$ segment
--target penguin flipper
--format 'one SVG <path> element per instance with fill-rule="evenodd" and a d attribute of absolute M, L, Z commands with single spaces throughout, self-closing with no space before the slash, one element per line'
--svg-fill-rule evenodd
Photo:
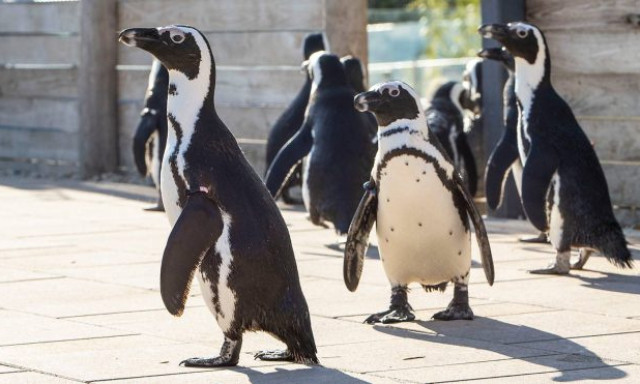
<path fill-rule="evenodd" d="M 545 232 L 548 230 L 548 226 L 545 207 L 548 190 L 554 174 L 557 170 L 559 165 L 559 160 L 555 152 L 550 148 L 545 148 L 534 143 L 531 148 L 524 165 L 522 177 L 522 201 L 524 210 L 530 222 L 540 231 Z"/>
<path fill-rule="evenodd" d="M 144 114 L 141 118 L 135 133 L 133 140 L 133 154 L 136 167 L 139 173 L 144 176 L 147 174 L 147 168 L 145 159 L 146 149 L 146 143 L 156 129 L 158 121 L 158 115 Z"/>
<path fill-rule="evenodd" d="M 484 222 L 480 213 L 477 209 L 473 200 L 466 188 L 459 174 L 455 173 L 454 180 L 458 190 L 464 198 L 466 209 L 472 222 L 475 231 L 476 239 L 481 255 L 483 269 L 489 285 L 493 285 L 495 276 L 492 253 L 488 236 Z"/>
<path fill-rule="evenodd" d="M 287 180 L 291 177 L 295 170 L 295 166 L 310 152 L 313 144 L 313 138 L 311 134 L 311 123 L 306 119 L 302 126 L 294 136 L 281 148 L 268 169 L 265 179 L 266 186 L 272 196 L 277 199 L 287 185 Z"/>
<path fill-rule="evenodd" d="M 352 292 L 356 290 L 362 273 L 365 252 L 368 246 L 368 241 L 369 235 L 377 217 L 377 198 L 375 186 L 371 180 L 365 186 L 365 192 L 356 210 L 353 218 L 349 227 L 345 248 L 344 262 L 343 267 L 343 275 L 346 286 Z"/>
<path fill-rule="evenodd" d="M 517 148 L 511 144 L 501 140 L 490 155 L 485 172 L 485 191 L 488 205 L 490 209 L 495 210 L 501 205 L 504 185 L 508 175 L 508 171 L 519 156 Z"/>
<path fill-rule="evenodd" d="M 215 203 L 202 192 L 198 192 L 189 195 L 183 209 L 170 234 L 163 254 L 160 277 L 160 288 L 163 301 L 168 311 L 175 316 L 179 316 L 183 313 L 193 277 L 204 256 L 221 235 L 223 228 L 223 222 L 220 211 Z"/>
<path fill-rule="evenodd" d="M 469 191 L 472 197 L 476 195 L 477 189 L 477 180 L 478 182 L 477 169 L 475 159 L 472 151 L 468 143 L 466 134 L 464 132 L 460 132 L 456 139 L 456 144 L 464 162 L 465 170 L 467 178 Z"/>

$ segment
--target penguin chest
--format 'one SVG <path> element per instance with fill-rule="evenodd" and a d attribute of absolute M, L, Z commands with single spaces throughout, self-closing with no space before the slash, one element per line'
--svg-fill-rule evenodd
<path fill-rule="evenodd" d="M 179 191 L 172 173 L 172 168 L 169 159 L 170 148 L 167 142 L 167 149 L 164 156 L 160 170 L 161 177 L 160 180 L 160 187 L 163 204 L 165 208 L 165 211 L 171 225 L 173 226 L 177 220 L 181 212 L 181 209 L 179 205 Z"/>
<path fill-rule="evenodd" d="M 434 164 L 422 158 L 410 156 L 398 156 L 391 159 L 380 169 L 378 183 L 379 188 L 377 222 L 376 228 L 383 265 L 388 278 L 393 285 L 415 282 L 426 285 L 433 285 L 448 281 L 457 276 L 463 275 L 470 269 L 470 232 L 466 230 L 458 209 L 454 203 L 452 193 L 445 186 L 438 176 Z"/>

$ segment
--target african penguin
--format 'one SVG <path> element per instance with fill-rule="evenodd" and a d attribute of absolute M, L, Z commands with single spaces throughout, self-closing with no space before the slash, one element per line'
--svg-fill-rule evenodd
<path fill-rule="evenodd" d="M 301 126 L 304 120 L 304 115 L 308 104 L 311 86 L 311 80 L 309 76 L 308 71 L 304 70 L 305 76 L 305 80 L 303 85 L 296 96 L 291 103 L 283 112 L 273 125 L 268 136 L 266 148 L 266 169 L 268 169 L 278 152 L 297 131 Z M 303 54 L 305 62 L 315 52 L 324 50 L 329 47 L 325 44 L 323 33 L 311 33 L 304 38 L 303 47 Z M 301 173 L 300 166 L 298 166 L 289 183 L 283 190 L 282 197 L 283 201 L 288 204 L 296 203 L 296 200 L 290 196 L 290 188 L 301 184 Z"/>
<path fill-rule="evenodd" d="M 362 63 L 358 58 L 349 55 L 343 57 L 340 59 L 343 65 L 348 82 L 350 86 L 356 94 L 366 91 L 367 87 L 366 85 L 365 72 Z M 367 119 L 372 143 L 374 144 L 372 147 L 372 158 L 375 157 L 375 151 L 377 151 L 377 123 L 373 114 L 367 112 L 365 115 Z"/>
<path fill-rule="evenodd" d="M 169 71 L 170 88 L 167 107 L 169 128 L 162 169 L 162 190 L 166 213 L 173 227 L 162 258 L 160 286 L 163 300 L 170 313 L 179 317 L 183 312 L 193 276 L 197 275 L 204 299 L 224 334 L 225 340 L 219 356 L 210 358 L 192 358 L 182 362 L 187 366 L 211 367 L 237 365 L 244 332 L 261 330 L 270 333 L 287 345 L 287 351 L 261 352 L 255 356 L 264 360 L 293 360 L 297 362 L 317 362 L 315 345 L 307 305 L 300 286 L 294 254 L 286 225 L 277 207 L 260 179 L 243 155 L 235 139 L 219 117 L 214 106 L 215 64 L 208 41 L 196 28 L 172 25 L 160 28 L 132 28 L 120 32 L 120 41 L 127 45 L 140 48 L 153 54 Z"/>
<path fill-rule="evenodd" d="M 483 37 L 498 40 L 515 58 L 515 92 L 519 110 L 517 137 L 519 157 L 524 166 L 522 175 L 521 196 L 525 213 L 533 225 L 540 230 L 546 232 L 557 253 L 555 263 L 548 268 L 532 271 L 532 273 L 553 274 L 567 274 L 571 268 L 570 259 L 571 247 L 591 248 L 601 252 L 608 260 L 620 267 L 631 267 L 631 257 L 622 231 L 614 215 L 605 176 L 596 154 L 568 105 L 556 92 L 551 83 L 551 63 L 549 51 L 544 35 L 536 26 L 522 22 L 485 25 L 478 30 Z M 590 253 L 581 256 L 578 267 L 583 266 Z"/>
<path fill-rule="evenodd" d="M 467 136 L 464 130 L 464 111 L 460 101 L 467 97 L 463 85 L 459 82 L 449 81 L 438 88 L 434 94 L 429 106 L 425 111 L 428 127 L 435 135 L 458 171 L 462 174 L 470 193 L 473 197 L 477 190 L 477 174 L 475 158 L 467 140 Z"/>
<path fill-rule="evenodd" d="M 488 160 L 485 172 L 485 193 L 488 206 L 495 211 L 501 204 L 505 184 L 509 171 L 512 172 L 518 193 L 521 197 L 522 164 L 519 158 L 517 143 L 518 110 L 515 92 L 515 62 L 513 56 L 506 50 L 502 48 L 488 48 L 480 51 L 478 55 L 483 58 L 500 62 L 506 68 L 509 76 L 503 87 L 503 117 L 504 129 L 501 139 L 493 150 Z M 519 241 L 529 243 L 549 243 L 546 233 L 540 232 L 538 236 L 518 239 Z"/>
<path fill-rule="evenodd" d="M 444 291 L 449 281 L 454 283 L 454 297 L 446 309 L 435 314 L 433 318 L 439 320 L 473 319 L 473 313 L 468 302 L 468 285 L 471 262 L 471 237 L 469 216 L 473 222 L 477 241 L 482 254 L 482 262 L 489 285 L 494 283 L 494 271 L 491 250 L 484 223 L 458 173 L 434 135 L 426 126 L 426 117 L 421 108 L 419 96 L 405 83 L 394 81 L 373 86 L 370 91 L 356 95 L 354 102 L 358 111 L 372 111 L 378 122 L 378 151 L 370 178 L 350 228 L 345 246 L 344 279 L 349 290 L 354 291 L 359 283 L 369 234 L 375 221 L 381 260 L 392 289 L 390 310 L 371 315 L 364 321 L 368 323 L 387 323 L 410 321 L 415 318 L 407 299 L 407 292 L 409 283 L 419 283 L 428 291 L 437 290 Z"/>
<path fill-rule="evenodd" d="M 353 108 L 354 91 L 349 87 L 343 66 L 337 56 L 326 52 L 316 52 L 310 57 L 308 68 L 312 82 L 311 95 L 304 122 L 300 130 L 296 134 L 279 152 L 268 171 L 265 183 L 272 195 L 277 198 L 295 165 L 308 155 L 303 172 L 303 199 L 311 220 L 315 225 L 323 225 L 324 220 L 331 222 L 339 234 L 346 233 L 359 201 L 362 183 L 366 181 L 373 162 L 373 153 L 368 117 Z"/>
<path fill-rule="evenodd" d="M 461 103 L 462 107 L 473 115 L 476 121 L 479 115 L 481 115 L 482 107 L 482 60 L 478 59 L 473 59 L 466 63 L 462 76 L 462 84 L 467 93 L 461 99 Z M 469 127 L 466 131 L 469 131 L 473 128 Z"/>
<path fill-rule="evenodd" d="M 160 186 L 162 156 L 165 147 L 167 135 L 167 120 L 166 116 L 169 75 L 166 69 L 158 60 L 154 60 L 149 76 L 148 86 L 145 97 L 144 104 L 139 123 L 136 129 L 133 140 L 133 152 L 135 164 L 140 174 L 144 176 L 150 175 L 158 192 L 157 206 L 146 210 L 159 211 L 164 211 Z"/>

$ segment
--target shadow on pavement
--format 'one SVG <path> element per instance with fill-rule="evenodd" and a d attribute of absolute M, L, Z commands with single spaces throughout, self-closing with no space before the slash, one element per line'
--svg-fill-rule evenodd
<path fill-rule="evenodd" d="M 476 317 L 474 321 L 415 321 L 421 326 L 437 335 L 409 330 L 402 336 L 424 341 L 486 350 L 512 358 L 548 367 L 560 374 L 552 380 L 560 382 L 588 380 L 616 380 L 627 376 L 626 372 L 605 362 L 595 353 L 571 340 L 563 338 L 555 334 L 538 330 L 527 326 L 512 324 L 484 317 Z M 554 350 L 535 348 L 525 345 L 529 343 L 541 342 L 552 341 L 558 343 Z M 377 331 L 397 336 L 399 328 L 378 326 L 373 327 Z M 539 352 L 535 357 L 522 357 L 522 348 Z M 581 365 L 571 367 L 572 363 Z"/>
<path fill-rule="evenodd" d="M 275 372 L 271 372 L 265 373 L 248 368 L 241 368 L 236 371 L 247 375 L 252 384 L 270 384 L 293 383 L 320 383 L 343 384 L 369 384 L 367 382 L 348 375 L 338 370 L 333 369 L 320 366 L 308 366 L 307 368 L 290 370 L 279 368 L 275 368 Z"/>
<path fill-rule="evenodd" d="M 593 276 L 585 276 L 574 273 L 569 274 L 568 276 L 579 280 L 583 282 L 583 286 L 590 288 L 614 292 L 633 294 L 640 294 L 640 276 L 623 275 L 621 274 L 584 269 L 583 271 L 596 273 L 602 275 L 597 277 Z"/>

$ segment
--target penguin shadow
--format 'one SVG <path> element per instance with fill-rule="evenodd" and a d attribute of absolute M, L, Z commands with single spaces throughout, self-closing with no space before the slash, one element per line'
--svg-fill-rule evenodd
<path fill-rule="evenodd" d="M 274 371 L 266 373 L 249 368 L 236 368 L 235 370 L 240 373 L 245 374 L 252 384 L 268 384 L 291 383 L 307 383 L 311 382 L 339 384 L 368 384 L 369 382 L 350 376 L 338 370 L 319 365 L 315 365 L 291 370 L 279 367 L 275 367 Z"/>
<path fill-rule="evenodd" d="M 640 276 L 626 275 L 616 273 L 599 271 L 586 269 L 571 273 L 566 276 L 577 279 L 584 283 L 583 286 L 594 289 L 621 293 L 634 294 L 640 294 Z M 600 276 L 585 276 L 580 272 L 589 272 Z"/>
<path fill-rule="evenodd" d="M 379 260 L 380 258 L 378 246 L 371 244 L 370 243 L 365 254 L 366 259 L 370 259 Z M 342 255 L 344 255 L 345 247 L 345 242 L 339 242 L 337 243 L 325 244 L 325 247 L 338 252 Z"/>
<path fill-rule="evenodd" d="M 472 322 L 454 321 L 449 322 L 437 321 L 416 321 L 414 322 L 434 334 L 408 330 L 402 336 L 431 343 L 435 343 L 466 347 L 474 349 L 482 349 L 506 356 L 510 358 L 528 362 L 552 369 L 558 373 L 552 380 L 558 382 L 564 382 L 590 380 L 613 380 L 623 378 L 627 376 L 626 372 L 605 362 L 595 353 L 577 343 L 552 333 L 542 331 L 528 326 L 512 324 L 493 319 L 476 316 Z M 557 343 L 554 347 L 554 351 L 530 348 L 526 344 L 543 341 L 552 341 Z M 392 335 L 398 336 L 398 330 L 393 327 L 373 326 L 375 330 Z M 523 349 L 529 349 L 531 357 L 522 357 Z M 580 364 L 572 368 L 571 363 Z M 539 373 L 548 373 L 546 369 Z"/>

